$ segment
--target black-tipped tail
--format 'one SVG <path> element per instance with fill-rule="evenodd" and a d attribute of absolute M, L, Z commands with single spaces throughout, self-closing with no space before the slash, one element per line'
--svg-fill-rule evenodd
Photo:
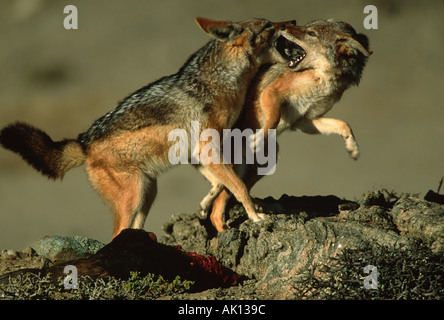
<path fill-rule="evenodd" d="M 38 171 L 47 176 L 54 179 L 63 177 L 66 171 L 72 168 L 83 164 L 86 159 L 80 144 L 75 140 L 68 139 L 55 142 L 43 131 L 25 123 L 17 122 L 7 126 L 0 131 L 0 144 L 5 148 L 17 153 L 27 162 Z"/>

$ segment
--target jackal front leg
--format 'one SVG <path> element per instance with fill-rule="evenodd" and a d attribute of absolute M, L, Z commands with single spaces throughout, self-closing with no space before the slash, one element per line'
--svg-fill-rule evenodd
<path fill-rule="evenodd" d="M 218 182 L 216 182 L 208 193 L 202 200 L 199 205 L 197 213 L 200 219 L 206 219 L 209 212 L 209 210 L 212 204 L 216 198 L 221 192 L 224 188 L 224 185 Z"/>
<path fill-rule="evenodd" d="M 270 128 L 271 129 L 276 129 L 279 123 L 281 118 L 280 103 L 278 94 L 276 94 L 274 90 L 270 89 L 265 89 L 261 94 L 259 100 L 255 102 L 254 111 L 255 109 L 257 119 L 260 119 L 261 125 L 261 130 L 263 134 L 259 134 L 255 133 L 251 138 L 250 143 L 250 149 L 254 152 L 258 152 L 263 149 L 268 138 Z"/>
<path fill-rule="evenodd" d="M 347 123 L 343 121 L 338 119 L 328 118 L 321 118 L 316 119 L 312 120 L 308 119 L 300 119 L 292 129 L 298 129 L 305 133 L 312 134 L 337 134 L 341 136 L 344 140 L 346 149 L 352 159 L 357 160 L 360 153 L 359 148 L 351 128 Z"/>

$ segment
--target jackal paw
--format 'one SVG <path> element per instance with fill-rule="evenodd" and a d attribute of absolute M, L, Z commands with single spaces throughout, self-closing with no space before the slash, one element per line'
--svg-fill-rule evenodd
<path fill-rule="evenodd" d="M 266 216 L 264 213 L 256 213 L 256 216 L 253 216 L 249 218 L 254 222 L 258 222 L 263 220 L 267 217 Z"/>
<path fill-rule="evenodd" d="M 358 159 L 360 154 L 359 150 L 356 149 L 356 150 L 349 151 L 350 156 L 353 160 L 357 160 Z"/>
<path fill-rule="evenodd" d="M 208 213 L 208 208 L 204 208 L 200 205 L 199 204 L 196 214 L 197 215 L 199 219 L 201 219 L 205 220 L 207 218 L 209 211 Z"/>
<path fill-rule="evenodd" d="M 352 135 L 345 137 L 345 139 L 346 149 L 352 159 L 357 160 L 359 157 L 360 153 L 358 145 L 355 139 Z"/>

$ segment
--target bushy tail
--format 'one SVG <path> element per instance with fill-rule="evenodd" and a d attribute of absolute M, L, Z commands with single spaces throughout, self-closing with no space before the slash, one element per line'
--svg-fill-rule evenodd
<path fill-rule="evenodd" d="M 62 178 L 65 173 L 70 169 L 83 164 L 86 157 L 79 142 L 72 139 L 68 139 L 54 142 L 45 132 L 25 123 L 17 122 L 7 126 L 0 131 L 0 144 L 5 148 L 17 153 L 32 166 L 43 174 L 53 179 Z"/>

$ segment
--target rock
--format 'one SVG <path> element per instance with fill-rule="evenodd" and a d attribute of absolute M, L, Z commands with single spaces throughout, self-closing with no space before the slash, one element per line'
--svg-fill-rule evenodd
<path fill-rule="evenodd" d="M 6 249 L 8 250 L 3 250 L 1 254 L 1 257 L 8 260 L 14 260 L 20 258 L 20 257 L 19 253 L 15 250 L 11 249 Z"/>
<path fill-rule="evenodd" d="M 444 239 L 444 206 L 416 198 L 408 197 L 388 202 L 381 192 L 372 192 L 359 202 L 363 205 L 330 196 L 326 197 L 282 197 L 278 200 L 283 208 L 282 213 L 269 215 L 264 221 L 253 223 L 248 220 L 242 206 L 236 205 L 230 210 L 226 219 L 231 229 L 217 234 L 214 238 L 203 236 L 211 233 L 207 222 L 202 222 L 193 214 L 176 216 L 174 220 L 166 230 L 169 234 L 162 240 L 171 244 L 175 243 L 203 254 L 213 255 L 227 267 L 242 275 L 257 280 L 257 289 L 264 290 L 273 293 L 275 298 L 289 298 L 296 289 L 299 283 L 309 275 L 325 278 L 331 268 L 342 260 L 345 252 L 354 253 L 356 260 L 352 265 L 360 264 L 358 252 L 379 252 L 381 248 L 386 248 L 384 252 L 406 252 L 406 256 L 418 251 L 419 246 L 423 246 L 433 254 L 442 254 Z M 181 231 L 185 226 L 193 226 L 185 232 L 175 233 L 175 224 L 179 224 Z M 272 202 L 277 200 L 266 199 L 262 201 Z M 361 275 L 366 265 L 361 265 Z M 374 259 L 382 259 L 377 254 Z M 195 241 L 198 237 L 199 243 Z"/>
<path fill-rule="evenodd" d="M 48 259 L 57 264 L 87 256 L 95 253 L 104 246 L 104 244 L 96 240 L 90 238 L 78 236 L 60 236 L 57 235 L 53 236 L 45 236 L 40 239 L 37 246 L 36 251 L 39 255 Z"/>
<path fill-rule="evenodd" d="M 437 193 L 431 190 L 429 190 L 425 196 L 424 199 L 428 201 L 440 204 L 444 204 L 444 195 Z"/>
<path fill-rule="evenodd" d="M 372 205 L 385 206 L 386 204 L 386 200 L 382 192 L 378 190 L 374 191 L 372 191 L 365 194 L 363 196 L 362 200 L 360 201 L 362 205 L 367 206 L 374 206 Z"/>
<path fill-rule="evenodd" d="M 23 254 L 29 256 L 30 256 L 36 253 L 36 252 L 32 247 L 28 247 L 23 250 L 22 251 Z"/>
<path fill-rule="evenodd" d="M 394 222 L 403 235 L 415 237 L 425 243 L 434 253 L 444 253 L 444 206 L 434 203 L 415 198 L 407 198 L 401 200 L 396 203 L 391 211 L 391 214 Z"/>
<path fill-rule="evenodd" d="M 206 229 L 202 227 L 202 226 L 199 220 L 196 220 L 194 215 L 184 214 L 177 214 L 172 216 L 170 221 L 166 224 L 163 227 L 167 234 L 174 234 L 176 239 L 187 239 L 188 241 L 187 251 L 196 251 L 192 250 L 192 246 L 190 247 L 191 242 L 196 243 L 198 246 L 205 242 L 208 236 Z"/>
<path fill-rule="evenodd" d="M 19 255 L 17 251 L 12 249 L 8 249 L 6 252 L 7 255 L 10 256 L 18 257 Z"/>

